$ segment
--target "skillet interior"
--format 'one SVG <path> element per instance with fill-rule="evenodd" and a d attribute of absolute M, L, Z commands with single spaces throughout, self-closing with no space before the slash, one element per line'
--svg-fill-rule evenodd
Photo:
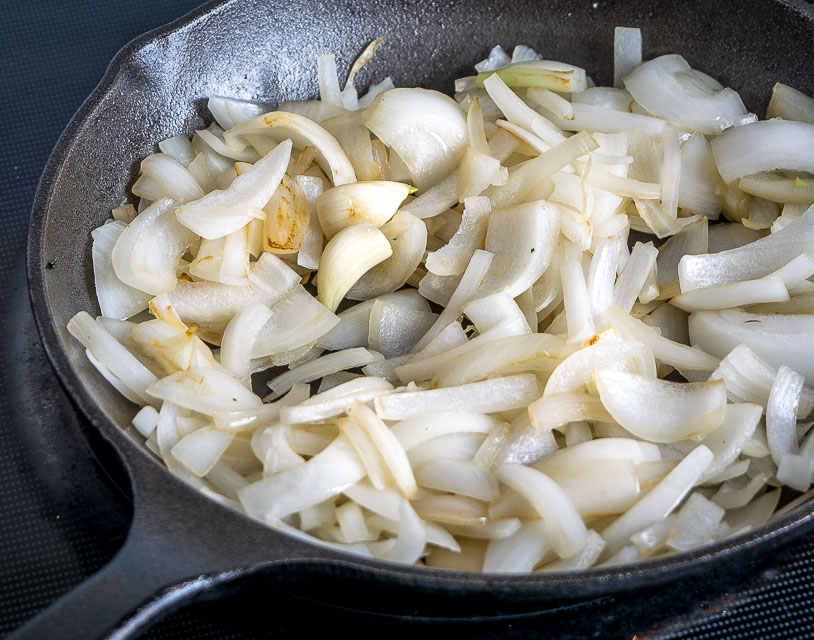
<path fill-rule="evenodd" d="M 642 27 L 646 57 L 679 51 L 693 64 L 740 91 L 748 107 L 761 114 L 774 81 L 782 81 L 814 94 L 814 79 L 807 66 L 814 41 L 814 21 L 803 5 L 778 2 L 678 2 L 574 3 L 563 0 L 540 4 L 525 0 L 504 6 L 486 2 L 379 2 L 363 8 L 353 3 L 267 3 L 257 0 L 238 0 L 212 6 L 172 29 L 148 36 L 116 58 L 103 82 L 71 124 L 52 157 L 40 187 L 32 221 L 29 270 L 34 308 L 47 351 L 67 388 L 98 430 L 125 457 L 145 461 L 148 456 L 118 431 L 132 416 L 135 408 L 120 399 L 91 369 L 80 346 L 63 329 L 69 319 L 79 308 L 97 313 L 90 262 L 90 231 L 106 219 L 111 208 L 124 202 L 141 158 L 153 151 L 155 141 L 205 125 L 203 104 L 206 95 L 217 94 L 275 102 L 316 96 L 315 58 L 322 51 L 336 52 L 341 73 L 369 40 L 384 34 L 387 43 L 360 75 L 360 85 L 390 74 L 397 85 L 450 89 L 453 78 L 461 76 L 497 42 L 507 48 L 524 42 L 550 57 L 583 65 L 599 84 L 610 82 L 614 24 Z M 420 571 L 346 559 L 342 562 L 411 586 L 486 590 L 498 599 L 521 595 L 531 600 L 595 595 L 623 586 L 642 586 L 719 566 L 733 553 L 767 552 L 784 534 L 803 529 L 813 519 L 808 506 L 755 533 L 693 553 L 613 571 L 595 571 L 568 577 L 485 577 L 449 572 Z M 170 474 L 152 462 L 149 473 L 164 481 Z M 58 268 L 45 270 L 45 263 L 58 255 Z M 222 509 L 219 518 L 241 518 Z"/>

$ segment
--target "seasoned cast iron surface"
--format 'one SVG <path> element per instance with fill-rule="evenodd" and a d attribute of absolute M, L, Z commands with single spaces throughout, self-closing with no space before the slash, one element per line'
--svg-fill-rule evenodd
<path fill-rule="evenodd" d="M 194 7 L 194 2 L 70 3 L 70 7 L 18 4 L 4 8 L 0 54 L 7 82 L 0 99 L 5 127 L 0 168 L 0 201 L 3 314 L 0 427 L 0 633 L 7 633 L 105 563 L 122 543 L 130 515 L 129 501 L 108 455 L 104 469 L 96 463 L 82 434 L 93 434 L 63 394 L 42 353 L 29 310 L 23 270 L 24 241 L 29 208 L 38 176 L 61 128 L 101 76 L 107 62 L 125 41 Z M 413 619 L 410 626 L 392 624 L 398 618 L 362 615 L 357 610 L 393 606 L 358 585 L 342 603 L 343 608 L 316 605 L 306 597 L 292 597 L 281 592 L 297 581 L 297 590 L 313 599 L 326 576 L 280 575 L 244 579 L 217 601 L 193 605 L 159 624 L 147 636 L 157 638 L 245 638 L 338 626 L 362 632 L 386 631 L 392 635 L 465 633 L 476 636 L 525 636 L 532 632 L 578 637 L 648 636 L 663 638 L 705 637 L 710 638 L 809 637 L 814 545 L 804 540 L 750 580 L 723 594 L 711 592 L 705 580 L 695 580 L 676 593 L 669 590 L 634 598 L 602 599 L 568 609 L 531 612 L 515 619 L 438 621 Z M 493 41 L 509 46 L 522 39 L 507 39 L 504 18 L 461 14 L 462 19 L 473 24 L 473 36 L 459 54 L 441 46 L 432 56 L 400 63 L 430 86 L 446 89 L 448 80 L 464 71 L 459 60 L 478 60 Z M 744 67 L 733 71 L 717 69 L 714 55 L 701 57 L 702 30 L 664 41 L 645 27 L 649 55 L 675 50 L 686 52 L 691 61 L 737 87 L 749 76 L 757 90 L 743 95 L 751 108 L 761 108 L 773 80 L 786 79 L 775 65 L 743 56 Z M 576 46 L 580 63 L 591 69 L 599 82 L 607 81 L 612 27 L 603 16 L 610 7 L 601 3 L 574 3 L 585 33 Z M 296 51 L 312 59 L 319 50 L 334 50 L 344 67 L 374 32 L 347 37 L 338 29 Z M 783 28 L 763 22 L 758 3 L 737 4 L 737 19 L 750 22 L 761 36 L 783 42 Z M 786 51 L 793 63 L 785 72 L 805 79 L 797 86 L 812 93 L 814 77 L 803 73 L 809 53 Z M 555 59 L 565 46 L 554 38 L 557 25 L 546 25 L 546 37 L 524 39 Z M 646 26 L 649 15 L 636 13 L 632 4 L 614 8 L 617 23 Z M 300 98 L 314 94 L 315 78 L 300 82 L 281 71 L 282 82 Z M 253 77 L 256 67 L 244 66 L 245 81 L 261 85 L 271 96 L 278 92 L 277 79 Z M 451 28 L 438 20 L 438 6 L 428 2 L 420 17 L 429 30 Z M 413 31 L 393 34 L 394 49 L 423 36 Z M 397 60 L 383 48 L 377 70 L 397 69 Z M 732 6 L 706 9 L 708 21 L 733 15 Z M 111 198 L 113 193 L 88 193 L 88 211 Z M 195 126 L 199 116 L 191 115 L 166 135 Z M 63 247 L 82 246 L 86 240 L 66 234 Z M 144 138 L 138 142 L 146 152 L 153 140 L 146 122 Z M 363 17 L 363 9 L 345 9 L 346 19 Z M 239 611 L 258 624 L 237 623 L 233 618 Z M 410 604 L 403 602 L 393 613 L 410 615 Z M 171 51 L 164 51 L 167 61 L 183 64 Z M 59 252 L 52 271 L 58 275 L 63 254 Z M 240 86 L 240 79 L 222 78 L 226 85 Z"/>

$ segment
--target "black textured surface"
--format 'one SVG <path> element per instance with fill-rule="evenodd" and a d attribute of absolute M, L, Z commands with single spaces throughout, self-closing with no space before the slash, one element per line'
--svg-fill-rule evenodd
<path fill-rule="evenodd" d="M 170 3 L 83 3 L 5 6 L 0 58 L 7 82 L 0 103 L 5 128 L 0 169 L 0 264 L 4 278 L 3 395 L 0 434 L 0 634 L 12 629 L 107 561 L 121 544 L 129 517 L 129 504 L 95 463 L 80 433 L 80 420 L 58 387 L 40 351 L 28 309 L 22 267 L 25 224 L 38 175 L 59 132 L 84 96 L 88 94 L 116 49 L 137 34 L 183 13 L 191 4 L 177 1 Z M 684 599 L 657 594 L 629 599 L 606 599 L 568 611 L 542 611 L 511 620 L 415 621 L 412 626 L 394 625 L 397 618 L 368 617 L 355 612 L 352 596 L 343 609 L 324 607 L 268 589 L 275 584 L 290 586 L 285 574 L 255 582 L 245 579 L 219 601 L 195 605 L 159 624 L 148 636 L 156 638 L 228 638 L 265 637 L 308 630 L 341 628 L 365 633 L 382 632 L 397 636 L 465 633 L 474 636 L 573 635 L 573 626 L 592 626 L 597 637 L 643 636 L 651 626 L 634 626 L 643 614 L 671 624 L 655 638 L 810 638 L 813 549 L 811 544 L 804 544 L 776 558 L 773 568 L 723 596 L 711 598 L 703 580 L 684 589 Z M 607 58 L 592 51 L 608 51 L 613 25 L 602 20 L 605 3 L 599 3 L 579 50 L 586 56 L 575 61 L 607 71 Z M 777 67 L 746 56 L 752 67 L 734 74 L 720 73 L 715 61 L 694 60 L 703 68 L 732 81 L 758 70 L 751 80 L 753 109 L 777 75 Z M 429 60 L 416 60 L 415 77 L 440 87 L 439 66 L 449 78 L 463 67 L 442 50 Z M 345 65 L 370 34 L 357 34 L 348 40 L 338 30 L 304 54 L 312 58 L 320 50 L 335 50 Z M 99 204 L 121 195 L 108 191 L 87 194 L 88 211 L 77 211 L 77 219 L 103 215 Z M 274 96 L 281 86 L 246 65 L 244 82 L 259 83 L 266 96 Z M 468 45 L 474 61 L 496 37 L 506 46 L 515 43 L 485 30 Z M 300 84 L 281 73 L 280 84 L 298 88 L 300 97 L 312 91 L 316 81 Z M 237 625 L 227 615 L 247 611 L 259 625 Z M 76 245 L 77 259 L 85 254 L 84 237 L 67 237 L 62 246 Z M 560 43 L 542 46 L 542 37 L 526 40 L 556 58 Z M 445 19 L 439 5 L 426 3 L 425 20 Z M 759 12 L 753 11 L 749 20 L 773 33 L 786 33 L 780 25 L 761 25 Z M 370 607 L 372 595 L 358 588 L 358 608 Z M 674 40 L 649 51 L 683 50 L 682 42 Z M 404 45 L 414 34 L 396 33 L 395 45 Z M 299 589 L 307 594 L 317 593 L 316 585 L 304 581 Z M 171 48 L 162 52 L 167 60 L 184 64 Z M 186 120 L 169 124 L 183 129 L 196 121 L 194 113 Z M 672 619 L 682 608 L 691 613 L 686 621 Z M 161 131 L 139 141 L 146 150 Z M 388 69 L 393 53 L 377 68 Z M 795 64 L 804 64 L 808 57 L 797 56 Z M 133 158 L 144 154 L 144 149 L 134 149 Z M 802 69 L 783 70 L 792 77 Z M 630 15 L 623 6 L 613 13 Z M 52 271 L 60 273 L 60 260 Z"/>

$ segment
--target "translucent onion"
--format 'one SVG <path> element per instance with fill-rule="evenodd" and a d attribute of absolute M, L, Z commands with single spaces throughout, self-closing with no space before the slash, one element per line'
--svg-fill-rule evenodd
<path fill-rule="evenodd" d="M 178 222 L 205 239 L 215 239 L 226 235 L 244 226 L 254 218 L 265 216 L 261 211 L 273 194 L 283 177 L 290 156 L 291 142 L 287 141 L 277 146 L 274 150 L 236 178 L 227 189 L 212 191 L 199 199 L 188 203 L 175 210 Z"/>
<path fill-rule="evenodd" d="M 119 279 L 114 270 L 112 258 L 113 250 L 119 238 L 128 225 L 124 222 L 114 221 L 103 225 L 92 232 L 93 243 L 92 253 L 95 289 L 101 313 L 105 317 L 124 319 L 131 317 L 146 308 L 150 298 L 149 294 L 126 284 Z"/>
<path fill-rule="evenodd" d="M 235 141 L 238 136 L 249 133 L 265 133 L 279 140 L 291 139 L 299 148 L 310 147 L 315 149 L 317 162 L 334 185 L 346 184 L 357 180 L 349 159 L 334 137 L 318 124 L 304 116 L 283 111 L 277 111 L 247 120 L 224 133 L 224 139 L 228 142 Z"/>
<path fill-rule="evenodd" d="M 498 469 L 498 476 L 501 480 L 524 496 L 540 515 L 545 530 L 554 549 L 561 558 L 570 557 L 584 547 L 587 540 L 587 530 L 573 504 L 558 485 L 543 473 L 532 468 L 519 465 L 501 465 Z"/>
<path fill-rule="evenodd" d="M 320 277 L 318 283 L 318 298 L 329 310 L 334 311 L 345 295 L 364 273 L 392 255 L 393 251 L 385 235 L 372 224 L 364 223 L 344 228 L 325 245 L 320 263 Z"/>
<path fill-rule="evenodd" d="M 322 230 L 328 240 L 345 227 L 362 222 L 380 227 L 395 214 L 403 200 L 413 191 L 410 186 L 402 183 L 385 181 L 374 181 L 370 182 L 357 182 L 332 188 L 317 197 L 315 203 Z"/>
<path fill-rule="evenodd" d="M 698 78 L 684 58 L 678 55 L 663 55 L 639 66 L 625 78 L 624 85 L 636 101 L 650 113 L 685 128 L 708 134 L 718 133 L 734 124 L 737 118 L 745 114 L 746 110 L 738 94 L 730 89 L 714 89 Z"/>
<path fill-rule="evenodd" d="M 713 431 L 723 424 L 727 399 L 725 387 L 721 381 L 693 383 L 678 383 L 644 377 L 618 371 L 600 370 L 595 372 L 594 378 L 603 405 L 620 425 L 635 435 L 653 442 L 673 442 Z"/>
<path fill-rule="evenodd" d="M 730 182 L 761 171 L 771 171 L 779 169 L 814 173 L 814 124 L 810 124 L 779 120 L 771 120 L 758 122 L 730 129 L 712 141 L 712 150 L 718 170 L 725 182 Z"/>
<path fill-rule="evenodd" d="M 470 410 L 487 413 L 494 413 L 524 407 L 538 396 L 537 378 L 529 373 L 519 375 L 509 376 L 447 388 L 397 393 L 377 397 L 375 401 L 376 412 L 385 420 L 397 420 L 429 411 L 446 410 Z"/>
<path fill-rule="evenodd" d="M 467 128 L 465 119 L 456 103 L 449 97 L 436 91 L 417 88 L 401 88 L 385 92 L 376 97 L 365 113 L 365 124 L 387 146 L 393 148 L 409 169 L 419 190 L 428 188 L 453 171 L 464 152 L 467 139 Z"/>
<path fill-rule="evenodd" d="M 136 217 L 123 231 L 116 242 L 111 253 L 111 258 L 115 274 L 121 282 L 146 293 L 156 295 L 174 289 L 176 281 L 176 268 L 181 257 L 194 240 L 192 233 L 177 222 L 173 211 L 174 201 L 167 199 L 163 199 L 151 205 Z"/>

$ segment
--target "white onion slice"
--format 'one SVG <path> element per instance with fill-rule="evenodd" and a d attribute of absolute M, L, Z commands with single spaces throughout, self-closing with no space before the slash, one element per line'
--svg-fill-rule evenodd
<path fill-rule="evenodd" d="M 814 99 L 791 87 L 782 83 L 776 83 L 773 88 L 771 99 L 767 108 L 766 119 L 778 118 L 814 124 Z"/>
<path fill-rule="evenodd" d="M 193 241 L 194 235 L 177 222 L 172 209 L 175 203 L 167 198 L 153 204 L 137 216 L 120 235 L 111 253 L 112 264 L 116 275 L 121 282 L 152 295 L 160 294 L 173 289 L 176 281 L 176 268 L 182 255 Z"/>
<path fill-rule="evenodd" d="M 570 557 L 584 547 L 587 540 L 587 529 L 572 503 L 556 483 L 543 473 L 532 468 L 518 465 L 503 465 L 498 468 L 498 478 L 524 496 L 540 515 L 544 527 L 553 547 L 561 558 Z"/>
<path fill-rule="evenodd" d="M 767 275 L 786 265 L 791 260 L 804 253 L 814 255 L 814 209 L 810 211 L 778 232 L 739 247 L 710 254 L 684 256 L 679 263 L 679 278 L 682 292 L 707 287 L 757 279 Z"/>
<path fill-rule="evenodd" d="M 430 440 L 446 435 L 460 433 L 472 433 L 487 434 L 500 424 L 500 420 L 488 415 L 464 411 L 458 412 L 442 411 L 438 412 L 418 414 L 393 425 L 392 431 L 406 451 L 419 446 Z"/>
<path fill-rule="evenodd" d="M 184 436 L 171 448 L 171 454 L 192 473 L 199 477 L 203 477 L 209 473 L 232 442 L 233 435 L 224 432 L 212 427 L 204 427 Z"/>
<path fill-rule="evenodd" d="M 592 461 L 588 464 L 574 465 L 567 469 L 560 467 L 550 472 L 549 477 L 558 484 L 571 501 L 579 514 L 584 519 L 620 514 L 625 512 L 638 500 L 642 493 L 634 462 L 627 460 L 606 460 L 604 461 Z"/>
<path fill-rule="evenodd" d="M 256 338 L 272 314 L 267 306 L 259 304 L 245 307 L 238 312 L 230 321 L 225 330 L 221 344 L 220 363 L 243 380 L 250 383 L 250 364 L 251 354 Z"/>
<path fill-rule="evenodd" d="M 705 133 L 717 133 L 733 125 L 738 117 L 745 114 L 746 110 L 738 94 L 730 89 L 715 90 L 696 76 L 684 58 L 678 55 L 663 55 L 639 66 L 625 78 L 624 85 L 636 101 L 652 114 L 682 127 Z"/>
<path fill-rule="evenodd" d="M 345 438 L 339 436 L 328 447 L 305 463 L 295 466 L 251 484 L 239 491 L 238 496 L 247 513 L 252 517 L 265 521 L 281 518 L 316 504 L 340 493 L 358 481 L 366 474 L 357 455 Z"/>
<path fill-rule="evenodd" d="M 399 532 L 394 545 L 380 557 L 383 559 L 399 563 L 414 564 L 423 554 L 425 545 L 427 541 L 427 529 L 424 523 L 410 504 L 406 499 L 402 499 L 400 506 Z"/>
<path fill-rule="evenodd" d="M 350 225 L 365 222 L 380 227 L 395 214 L 402 202 L 411 191 L 411 186 L 396 181 L 377 181 L 356 182 L 331 188 L 316 198 L 315 203 L 321 227 L 328 241 L 340 230 Z"/>
<path fill-rule="evenodd" d="M 147 388 L 157 380 L 156 376 L 150 371 L 123 346 L 99 323 L 95 321 L 85 312 L 78 312 L 69 322 L 67 327 L 69 332 L 98 360 L 109 370 L 111 374 L 137 395 L 146 404 L 155 404 L 151 396 L 146 392 Z"/>
<path fill-rule="evenodd" d="M 370 130 L 389 147 L 393 148 L 409 169 L 419 189 L 425 189 L 436 183 L 454 170 L 465 149 L 467 138 L 466 120 L 458 106 L 451 98 L 436 91 L 417 88 L 402 88 L 388 91 L 376 97 L 365 113 L 364 120 Z"/>
<path fill-rule="evenodd" d="M 563 141 L 566 137 L 552 123 L 525 104 L 506 84 L 497 73 L 484 80 L 483 85 L 492 99 L 505 116 L 508 121 L 531 131 L 549 145 L 553 145 Z"/>
<path fill-rule="evenodd" d="M 644 377 L 618 371 L 598 370 L 593 375 L 603 405 L 620 425 L 635 435 L 653 442 L 673 442 L 713 431 L 723 424 L 727 399 L 725 385 L 720 381 L 693 383 L 678 383 Z"/>
<path fill-rule="evenodd" d="M 429 312 L 429 306 L 426 300 L 416 291 L 412 289 L 406 289 L 361 302 L 338 314 L 340 320 L 338 324 L 318 340 L 318 346 L 332 350 L 337 350 L 368 345 L 369 323 L 371 309 L 377 301 L 388 304 L 392 304 L 418 312 Z"/>
<path fill-rule="evenodd" d="M 623 312 L 616 306 L 609 306 L 602 317 L 607 326 L 616 328 L 629 339 L 640 341 L 648 346 L 657 360 L 683 370 L 713 371 L 719 365 L 720 359 L 710 355 L 698 349 L 670 340 L 642 322 Z"/>
<path fill-rule="evenodd" d="M 377 300 L 371 309 L 369 316 L 368 343 L 371 349 L 382 354 L 386 358 L 391 358 L 407 354 L 415 344 L 435 322 L 437 315 L 426 311 L 418 311 L 390 303 Z"/>
<path fill-rule="evenodd" d="M 486 346 L 463 353 L 441 366 L 432 378 L 439 387 L 448 387 L 485 379 L 491 376 L 512 373 L 534 372 L 544 376 L 554 370 L 559 363 L 573 351 L 573 347 L 567 345 L 558 337 L 547 334 L 530 333 L 523 335 L 510 336 L 492 341 Z"/>
<path fill-rule="evenodd" d="M 116 243 L 128 225 L 124 222 L 114 221 L 103 225 L 92 232 L 93 243 L 92 252 L 94 279 L 97 298 L 102 316 L 120 319 L 126 319 L 147 308 L 147 304 L 150 298 L 150 294 L 130 286 L 119 280 L 114 270 L 112 258 L 112 253 Z"/>
<path fill-rule="evenodd" d="M 146 390 L 149 395 L 207 415 L 212 415 L 215 411 L 249 409 L 258 407 L 262 404 L 259 398 L 243 386 L 241 382 L 227 374 L 211 368 L 192 368 L 186 371 L 178 372 L 152 383 Z"/>
<path fill-rule="evenodd" d="M 444 410 L 462 411 L 467 410 L 486 413 L 494 413 L 524 407 L 538 396 L 538 390 L 536 376 L 528 374 L 504 377 L 447 388 L 389 394 L 377 397 L 374 402 L 378 415 L 387 420 L 396 420 L 431 411 Z"/>
<path fill-rule="evenodd" d="M 281 409 L 280 415 L 283 422 L 291 424 L 300 424 L 320 421 L 339 415 L 352 407 L 355 401 L 368 402 L 378 396 L 390 393 L 394 387 L 385 380 L 378 378 L 364 377 L 355 379 L 314 396 L 307 401 L 295 406 Z M 328 393 L 356 382 L 366 383 L 356 390 L 339 396 L 323 397 Z"/>
<path fill-rule="evenodd" d="M 401 211 L 397 213 L 387 222 L 380 229 L 389 243 L 391 251 L 390 256 L 364 273 L 347 292 L 347 297 L 354 300 L 360 300 L 392 292 L 404 285 L 419 265 L 424 255 L 427 244 L 427 227 L 421 220 L 409 213 Z"/>
<path fill-rule="evenodd" d="M 579 344 L 591 338 L 595 331 L 590 299 L 582 266 L 577 260 L 567 259 L 562 263 L 560 272 L 563 294 L 563 301 L 567 322 L 569 344 Z"/>
<path fill-rule="evenodd" d="M 413 348 L 413 352 L 418 352 L 424 348 L 456 319 L 461 313 L 465 304 L 473 297 L 489 269 L 493 259 L 493 254 L 488 251 L 476 250 L 473 255 L 459 283 L 435 323 Z"/>
<path fill-rule="evenodd" d="M 254 341 L 251 353 L 252 358 L 261 358 L 267 356 L 276 357 L 281 354 L 312 344 L 339 323 L 338 318 L 301 286 L 297 284 L 292 290 L 271 305 L 269 318 Z"/>
<path fill-rule="evenodd" d="M 640 28 L 621 27 L 617 26 L 614 30 L 614 79 L 613 86 L 617 88 L 624 88 L 624 80 L 629 74 L 634 69 L 642 62 L 642 40 Z"/>
<path fill-rule="evenodd" d="M 324 248 L 320 263 L 320 276 L 318 282 L 318 299 L 331 311 L 335 311 L 342 299 L 363 274 L 392 255 L 393 250 L 386 236 L 376 226 L 366 223 L 361 223 L 344 228 L 333 237 Z"/>
<path fill-rule="evenodd" d="M 491 472 L 477 467 L 472 462 L 438 459 L 423 464 L 415 469 L 416 481 L 420 486 L 427 487 L 438 491 L 459 494 L 486 501 L 494 501 L 499 495 L 497 481 Z"/>
<path fill-rule="evenodd" d="M 718 170 L 725 182 L 730 182 L 754 173 L 781 169 L 814 173 L 814 124 L 809 124 L 778 120 L 758 122 L 730 129 L 712 141 L 712 150 Z"/>
<path fill-rule="evenodd" d="M 543 558 L 550 545 L 544 526 L 540 521 L 532 521 L 524 523 L 515 533 L 507 537 L 489 540 L 483 562 L 482 571 L 489 573 L 523 573 L 530 572 Z"/>
<path fill-rule="evenodd" d="M 179 222 L 198 235 L 207 239 L 215 239 L 226 235 L 244 226 L 252 219 L 261 215 L 258 211 L 266 205 L 282 179 L 290 156 L 292 142 L 286 141 L 277 146 L 274 150 L 236 178 L 227 189 L 213 191 L 176 209 L 176 215 Z"/>
<path fill-rule="evenodd" d="M 689 317 L 690 343 L 713 355 L 724 357 L 738 345 L 745 344 L 761 358 L 776 368 L 784 364 L 803 375 L 810 385 L 814 380 L 814 320 L 809 316 L 793 316 L 752 314 L 736 309 L 729 309 L 720 311 L 697 311 Z"/>
<path fill-rule="evenodd" d="M 782 457 L 787 454 L 796 454 L 798 450 L 796 427 L 796 422 L 799 403 L 804 380 L 802 376 L 785 365 L 780 365 L 768 399 L 766 411 L 766 430 L 770 452 L 776 464 L 779 464 Z"/>
<path fill-rule="evenodd" d="M 475 251 L 483 244 L 486 234 L 491 207 L 488 198 L 478 196 L 466 199 L 461 222 L 455 233 L 445 246 L 428 254 L 426 258 L 426 264 L 427 270 L 434 274 L 443 276 L 458 275 L 462 274 Z"/>
<path fill-rule="evenodd" d="M 681 149 L 680 175 L 678 201 L 678 206 L 690 211 L 703 215 L 714 220 L 719 216 L 721 208 L 721 199 L 716 190 L 716 167 L 710 144 L 703 135 L 695 133 L 686 141 Z"/>
<path fill-rule="evenodd" d="M 537 201 L 494 211 L 490 214 L 484 248 L 496 255 L 478 291 L 480 296 L 504 291 L 515 298 L 531 286 L 542 274 L 551 262 L 560 226 L 559 209 L 543 201 Z"/>
<path fill-rule="evenodd" d="M 296 383 L 303 383 L 310 382 L 331 373 L 363 366 L 372 362 L 383 359 L 380 355 L 363 348 L 353 348 L 325 355 L 283 373 L 268 382 L 268 387 L 278 396 L 285 393 Z"/>
<path fill-rule="evenodd" d="M 601 532 L 608 545 L 606 553 L 613 553 L 622 548 L 633 534 L 668 516 L 696 483 L 713 459 L 713 454 L 706 446 L 700 445 L 694 449 L 662 480 L 631 508 Z"/>
<path fill-rule="evenodd" d="M 453 172 L 421 193 L 412 201 L 403 206 L 400 210 L 408 212 L 422 219 L 435 217 L 450 208 L 458 202 L 456 187 L 457 181 L 457 172 Z"/>
<path fill-rule="evenodd" d="M 334 137 L 313 120 L 298 114 L 281 111 L 275 111 L 243 122 L 225 133 L 224 138 L 227 143 L 236 142 L 239 136 L 249 133 L 265 133 L 278 140 L 291 139 L 299 148 L 310 147 L 315 149 L 317 162 L 334 185 L 339 185 L 355 182 L 356 178 L 351 162 Z"/>
<path fill-rule="evenodd" d="M 574 118 L 570 119 L 559 118 L 547 111 L 546 114 L 557 127 L 567 131 L 580 131 L 587 130 L 595 132 L 611 133 L 625 131 L 629 129 L 639 129 L 649 136 L 656 137 L 662 136 L 666 124 L 664 120 L 636 113 L 631 113 L 626 110 L 619 110 L 600 105 L 578 102 L 573 102 L 572 107 Z M 627 97 L 628 103 L 632 100 L 628 95 Z"/>

